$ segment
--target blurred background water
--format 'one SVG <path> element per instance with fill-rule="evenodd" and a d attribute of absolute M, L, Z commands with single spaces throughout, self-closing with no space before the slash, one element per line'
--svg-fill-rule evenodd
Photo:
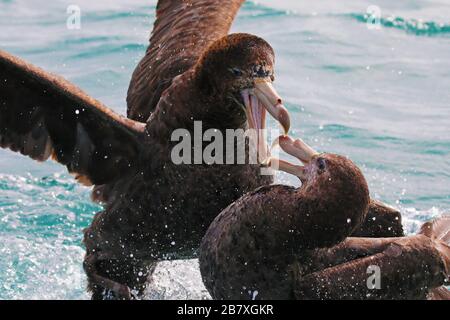
<path fill-rule="evenodd" d="M 294 134 L 303 138 L 319 150 L 335 152 L 347 155 L 361 166 L 369 182 L 372 197 L 386 202 L 402 211 L 408 232 L 415 232 L 422 222 L 450 210 L 450 3 L 445 0 L 366 1 L 362 0 L 321 1 L 277 0 L 245 3 L 233 27 L 233 31 L 254 33 L 268 40 L 275 49 L 277 57 L 277 88 L 286 101 L 293 118 Z M 51 162 L 39 164 L 9 151 L 0 150 L 0 299 L 83 299 L 88 297 L 84 290 L 86 282 L 82 267 L 83 248 L 81 242 L 82 229 L 88 225 L 99 207 L 89 201 L 89 189 L 77 185 L 61 166 Z M 131 74 L 146 49 L 150 30 L 155 17 L 156 0 L 52 1 L 0 0 L 0 48 L 13 53 L 47 70 L 61 75 L 123 115 L 126 109 L 125 97 Z M 163 263 L 157 270 L 156 282 L 149 291 L 150 299 L 207 298 L 199 276 L 197 261 Z M 69 30 L 66 26 L 67 8 L 71 3 L 81 7 L 81 30 Z M 281 174 L 279 182 L 298 185 L 293 178 Z M 367 15 L 369 7 L 381 13 L 379 21 Z"/>

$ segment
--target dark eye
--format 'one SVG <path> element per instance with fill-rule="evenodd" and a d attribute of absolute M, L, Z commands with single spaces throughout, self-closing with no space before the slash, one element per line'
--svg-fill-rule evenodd
<path fill-rule="evenodd" d="M 326 160 L 323 158 L 318 158 L 317 163 L 319 170 L 324 171 L 326 167 Z"/>
<path fill-rule="evenodd" d="M 260 77 L 264 77 L 268 76 L 268 72 L 264 70 L 265 69 L 261 67 L 257 72 L 257 75 Z"/>
<path fill-rule="evenodd" d="M 231 68 L 231 71 L 234 75 L 240 77 L 238 76 L 242 76 L 242 74 L 243 74 L 241 70 L 237 68 Z"/>

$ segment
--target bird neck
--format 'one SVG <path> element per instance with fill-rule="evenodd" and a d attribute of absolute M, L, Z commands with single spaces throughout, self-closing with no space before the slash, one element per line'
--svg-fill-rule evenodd
<path fill-rule="evenodd" d="M 175 130 L 180 129 L 185 129 L 194 135 L 194 129 L 201 123 L 202 130 L 217 129 L 225 134 L 226 129 L 244 129 L 246 125 L 245 113 L 240 114 L 235 112 L 240 108 L 231 104 L 232 102 L 223 95 L 216 94 L 201 87 L 198 77 L 195 71 L 191 70 L 177 77 L 173 80 L 172 84 L 163 94 L 155 110 L 150 117 L 147 123 L 147 135 L 153 139 L 158 139 L 162 144 L 170 141 L 171 137 Z M 234 112 L 226 111 L 234 108 Z"/>
<path fill-rule="evenodd" d="M 296 219 L 295 225 L 302 229 L 304 234 L 311 234 L 308 238 L 308 245 L 312 247 L 328 247 L 336 244 L 342 241 L 347 237 L 362 223 L 365 218 L 368 208 L 369 199 L 368 194 L 361 197 L 354 195 L 350 195 L 343 191 L 333 187 L 333 190 L 321 188 L 321 185 L 307 185 L 297 189 L 296 204 L 299 213 Z"/>
<path fill-rule="evenodd" d="M 193 89 L 192 91 L 197 93 L 198 102 L 193 105 L 191 116 L 198 121 L 202 121 L 204 129 L 217 129 L 223 131 L 227 129 L 246 129 L 246 115 L 244 110 L 239 105 L 237 101 L 240 97 L 239 94 L 234 94 L 225 88 L 223 88 L 204 72 L 200 71 L 202 69 L 195 68 L 192 74 L 192 80 L 191 85 Z"/>

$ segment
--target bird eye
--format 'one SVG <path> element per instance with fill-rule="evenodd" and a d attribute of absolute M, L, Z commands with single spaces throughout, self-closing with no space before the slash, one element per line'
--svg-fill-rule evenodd
<path fill-rule="evenodd" d="M 240 77 L 238 76 L 242 76 L 242 74 L 243 74 L 241 70 L 237 68 L 232 68 L 230 69 L 231 71 L 234 75 Z"/>
<path fill-rule="evenodd" d="M 268 76 L 268 72 L 261 67 L 257 72 L 257 75 L 260 77 L 264 77 Z"/>
<path fill-rule="evenodd" d="M 318 158 L 317 163 L 319 170 L 324 171 L 326 167 L 326 160 L 323 158 Z"/>

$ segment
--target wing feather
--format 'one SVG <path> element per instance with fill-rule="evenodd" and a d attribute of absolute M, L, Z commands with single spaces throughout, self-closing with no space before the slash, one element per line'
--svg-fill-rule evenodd
<path fill-rule="evenodd" d="M 115 113 L 62 78 L 55 76 L 3 51 L 0 51 L 0 146 L 21 153 L 39 161 L 45 161 L 50 157 L 64 165 L 84 184 L 104 184 L 115 180 L 128 171 L 137 158 L 140 148 L 140 138 L 145 128 L 145 124 L 127 119 Z"/>
<path fill-rule="evenodd" d="M 231 25 L 244 0 L 158 0 L 157 15 L 150 41 L 146 54 L 134 71 L 129 87 L 127 100 L 128 106 L 128 117 L 135 120 L 146 121 L 151 113 L 155 108 L 163 92 L 171 85 L 173 78 L 185 72 L 193 66 L 204 51 L 216 40 L 228 34 Z"/>

